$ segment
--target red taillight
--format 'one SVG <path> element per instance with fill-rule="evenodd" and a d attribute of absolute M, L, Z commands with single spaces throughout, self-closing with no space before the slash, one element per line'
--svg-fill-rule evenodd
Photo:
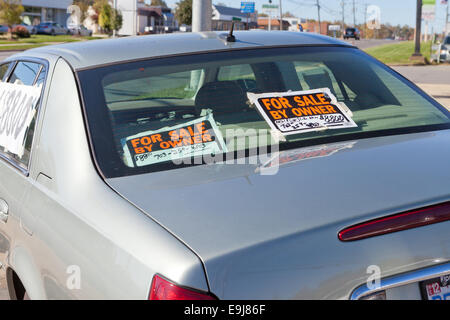
<path fill-rule="evenodd" d="M 172 283 L 157 275 L 154 275 L 152 283 L 149 298 L 149 300 L 216 300 L 213 296 L 190 289 L 183 288 L 176 285 Z"/>
<path fill-rule="evenodd" d="M 352 241 L 380 235 L 404 230 L 441 222 L 450 220 L 450 202 L 446 202 L 441 204 L 405 212 L 382 218 L 377 219 L 352 226 L 340 231 L 338 235 L 339 240 L 344 241 Z"/>

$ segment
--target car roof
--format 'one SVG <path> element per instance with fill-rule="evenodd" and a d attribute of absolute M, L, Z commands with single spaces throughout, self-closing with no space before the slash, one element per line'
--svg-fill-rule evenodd
<path fill-rule="evenodd" d="M 95 40 L 48 46 L 32 49 L 13 56 L 9 59 L 16 59 L 21 56 L 37 56 L 42 58 L 46 55 L 57 55 L 68 61 L 75 70 L 85 69 L 103 65 L 162 56 L 179 55 L 183 54 L 237 49 L 285 46 L 342 46 L 353 47 L 348 43 L 329 37 L 311 33 L 280 31 L 241 31 L 235 32 L 236 42 L 226 42 L 227 31 L 220 32 L 180 33 L 157 35 L 139 36 L 102 40 Z"/>

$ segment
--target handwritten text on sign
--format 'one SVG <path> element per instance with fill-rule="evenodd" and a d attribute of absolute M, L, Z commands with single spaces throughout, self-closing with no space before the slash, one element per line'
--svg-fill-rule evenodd
<path fill-rule="evenodd" d="M 137 135 L 126 138 L 124 142 L 124 148 L 127 165 L 131 167 L 135 166 L 139 167 L 167 161 L 172 161 L 188 157 L 201 156 L 207 154 L 215 154 L 227 151 L 223 139 L 211 115 L 209 115 L 172 127 L 163 128 L 162 130 L 144 132 Z"/>
<path fill-rule="evenodd" d="M 357 126 L 346 111 L 342 109 L 334 96 L 328 88 L 291 92 L 277 93 L 268 93 L 258 94 L 248 93 L 248 97 L 256 106 L 258 110 L 272 129 L 280 131 L 283 135 L 296 134 L 303 132 L 315 131 L 325 129 L 332 129 L 356 127 Z"/>

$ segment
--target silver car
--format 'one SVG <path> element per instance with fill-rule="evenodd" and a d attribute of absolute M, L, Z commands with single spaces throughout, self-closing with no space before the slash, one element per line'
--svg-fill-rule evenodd
<path fill-rule="evenodd" d="M 78 25 L 74 26 L 70 26 L 69 28 L 70 32 L 72 35 L 87 36 L 92 36 L 93 33 L 92 30 L 87 29 L 85 26 L 81 25 Z"/>
<path fill-rule="evenodd" d="M 70 30 L 65 27 L 57 23 L 53 22 L 43 22 L 36 26 L 36 33 L 38 34 L 53 35 L 51 36 L 58 35 L 65 35 L 70 34 Z"/>
<path fill-rule="evenodd" d="M 443 62 L 450 62 L 450 35 L 449 35 L 447 36 L 446 36 L 440 48 L 440 61 Z"/>
<path fill-rule="evenodd" d="M 231 35 L 211 32 L 145 36 L 40 47 L 11 57 L 1 65 L 0 106 L 0 260 L 6 273 L 8 290 L 12 299 L 393 299 L 448 299 L 450 264 L 450 129 L 449 112 L 408 80 L 355 47 L 332 38 L 304 33 L 243 31 Z"/>

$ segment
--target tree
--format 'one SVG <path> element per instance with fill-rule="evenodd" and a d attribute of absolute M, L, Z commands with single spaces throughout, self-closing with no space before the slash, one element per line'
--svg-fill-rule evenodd
<path fill-rule="evenodd" d="M 115 9 L 113 9 L 113 25 L 112 23 L 113 30 L 117 31 L 121 29 L 123 24 L 123 17 L 119 10 Z"/>
<path fill-rule="evenodd" d="M 21 16 L 24 11 L 24 7 L 21 4 L 21 0 L 0 0 L 0 20 L 3 24 L 7 25 L 9 29 L 8 32 L 8 38 L 12 40 L 12 25 L 21 23 Z"/>
<path fill-rule="evenodd" d="M 99 25 L 102 29 L 108 33 L 113 30 L 113 11 L 111 7 L 108 3 L 104 3 L 101 7 L 99 12 L 98 21 Z"/>
<path fill-rule="evenodd" d="M 163 0 L 151 0 L 151 4 L 149 5 L 154 6 L 168 7 L 167 6 L 167 5 L 165 1 Z"/>
<path fill-rule="evenodd" d="M 283 17 L 288 18 L 292 18 L 296 17 L 290 12 L 288 11 L 284 13 L 283 12 Z"/>
<path fill-rule="evenodd" d="M 78 6 L 80 8 L 82 16 L 80 17 L 81 19 L 80 23 L 82 23 L 86 18 L 86 14 L 88 10 L 89 6 L 91 6 L 94 4 L 94 0 L 75 0 L 73 4 Z"/>
<path fill-rule="evenodd" d="M 105 32 L 109 33 L 114 30 L 118 31 L 122 26 L 123 22 L 123 18 L 121 13 L 117 10 L 111 7 L 111 6 L 108 2 L 104 2 L 98 10 L 98 24 Z"/>
<path fill-rule="evenodd" d="M 181 0 L 181 1 L 177 3 L 177 6 L 175 10 L 175 17 L 179 23 L 180 24 L 191 25 L 192 23 L 192 0 Z"/>

